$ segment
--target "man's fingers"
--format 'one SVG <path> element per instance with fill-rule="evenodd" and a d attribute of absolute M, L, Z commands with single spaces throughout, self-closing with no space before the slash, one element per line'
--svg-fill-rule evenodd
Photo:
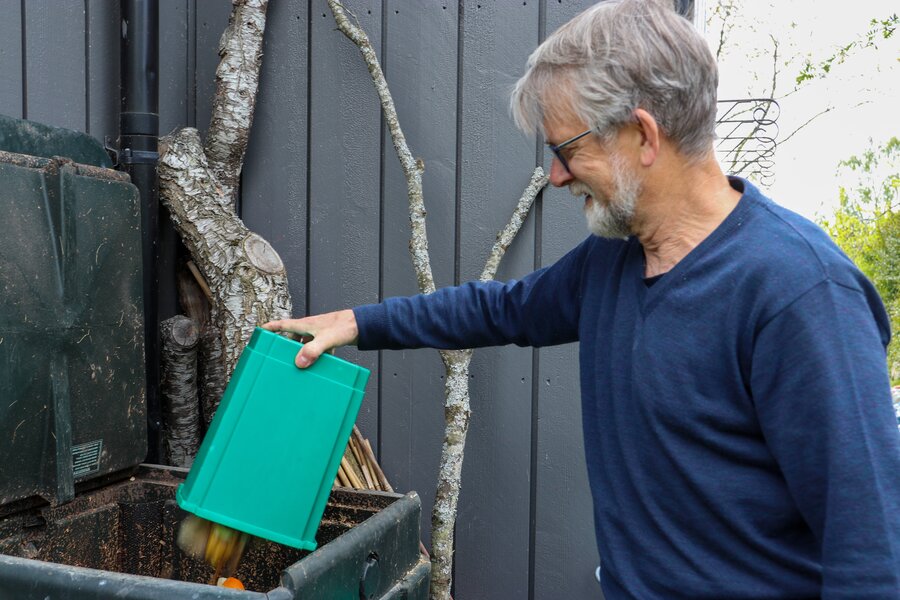
<path fill-rule="evenodd" d="M 327 348 L 322 342 L 315 339 L 305 344 L 298 353 L 295 359 L 296 366 L 300 368 L 306 368 L 313 364 Z"/>
<path fill-rule="evenodd" d="M 285 319 L 267 322 L 259 327 L 272 332 L 282 332 L 292 334 L 292 337 L 310 336 L 315 335 L 310 330 L 310 326 L 306 319 Z"/>
<path fill-rule="evenodd" d="M 274 332 L 284 332 L 305 344 L 296 357 L 295 362 L 298 367 L 305 368 L 314 363 L 323 352 L 332 352 L 337 347 L 356 343 L 358 333 L 354 313 L 350 309 L 296 319 L 273 320 L 260 326 L 265 329 Z"/>
<path fill-rule="evenodd" d="M 276 320 L 274 321 L 269 321 L 259 326 L 268 331 L 274 332 L 278 332 L 283 330 L 283 326 L 284 320 Z"/>

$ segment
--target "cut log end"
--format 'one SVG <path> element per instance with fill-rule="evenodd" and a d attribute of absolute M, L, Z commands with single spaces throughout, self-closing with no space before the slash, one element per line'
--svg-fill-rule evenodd
<path fill-rule="evenodd" d="M 182 315 L 178 315 L 162 323 L 165 337 L 170 337 L 173 342 L 180 348 L 192 348 L 199 342 L 199 330 L 197 322 L 193 319 Z"/>
<path fill-rule="evenodd" d="M 270 274 L 280 274 L 284 272 L 284 265 L 279 255 L 269 243 L 264 238 L 252 232 L 244 241 L 243 245 L 248 261 L 255 267 L 261 271 Z"/>

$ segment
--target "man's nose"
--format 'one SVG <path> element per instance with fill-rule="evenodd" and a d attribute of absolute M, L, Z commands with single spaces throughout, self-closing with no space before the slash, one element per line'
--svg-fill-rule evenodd
<path fill-rule="evenodd" d="M 561 163 L 558 158 L 553 157 L 551 162 L 550 175 L 549 179 L 551 184 L 556 187 L 563 187 L 575 179 L 568 170 Z"/>

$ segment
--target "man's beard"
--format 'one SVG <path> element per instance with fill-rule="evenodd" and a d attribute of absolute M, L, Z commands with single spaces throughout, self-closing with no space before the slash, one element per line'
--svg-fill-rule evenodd
<path fill-rule="evenodd" d="M 632 234 L 631 226 L 639 193 L 641 189 L 641 182 L 633 172 L 629 172 L 623 161 L 617 155 L 611 158 L 612 192 L 609 196 L 600 196 L 589 186 L 579 181 L 570 186 L 571 193 L 576 196 L 592 195 L 592 200 L 584 209 L 589 230 L 596 235 L 607 238 L 624 238 Z"/>

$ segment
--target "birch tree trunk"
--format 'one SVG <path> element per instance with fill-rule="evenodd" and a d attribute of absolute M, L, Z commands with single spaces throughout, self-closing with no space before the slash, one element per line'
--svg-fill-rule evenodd
<path fill-rule="evenodd" d="M 220 41 L 220 62 L 216 72 L 216 89 L 211 120 L 205 146 L 196 129 L 184 128 L 160 140 L 159 178 L 160 196 L 211 293 L 210 325 L 218 330 L 222 348 L 222 370 L 227 378 L 256 325 L 269 320 L 287 318 L 291 315 L 291 302 L 284 265 L 277 253 L 266 240 L 246 228 L 234 210 L 234 201 L 253 117 L 260 69 L 267 0 L 234 0 L 229 24 Z M 218 372 L 207 364 L 205 372 Z"/>
<path fill-rule="evenodd" d="M 445 416 L 446 426 L 436 494 L 432 515 L 432 570 L 430 600 L 445 600 L 450 598 L 454 545 L 454 531 L 460 487 L 465 444 L 470 418 L 469 367 L 474 350 L 439 351 L 446 370 L 445 389 Z M 428 248 L 422 180 L 424 165 L 421 160 L 414 159 L 407 145 L 389 89 L 374 48 L 362 28 L 351 22 L 344 8 L 338 0 L 327 0 L 340 31 L 359 48 L 373 81 L 407 184 L 411 230 L 410 251 L 420 292 L 427 294 L 435 291 Z M 537 195 L 549 180 L 539 166 L 534 172 L 508 224 L 498 235 L 480 279 L 489 280 L 494 278 L 501 259 L 522 225 Z"/>

